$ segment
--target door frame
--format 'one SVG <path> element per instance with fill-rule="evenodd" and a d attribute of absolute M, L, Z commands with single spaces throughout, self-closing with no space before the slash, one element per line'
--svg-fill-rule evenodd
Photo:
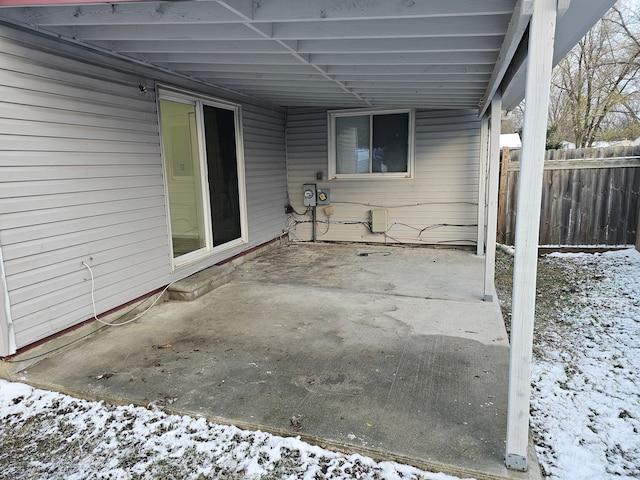
<path fill-rule="evenodd" d="M 242 105 L 191 91 L 160 84 L 156 84 L 156 98 L 165 194 L 165 204 L 170 255 L 172 264 L 172 271 L 174 271 L 235 247 L 248 243 L 248 226 L 243 131 L 242 130 Z M 186 102 L 195 104 L 198 153 L 198 159 L 201 171 L 201 177 L 200 181 L 202 208 L 204 217 L 205 239 L 206 243 L 205 247 L 174 258 L 172 235 L 168 179 L 169 171 L 163 143 L 162 122 L 160 115 L 160 98 L 165 100 Z M 205 140 L 203 105 L 208 105 L 234 112 L 234 122 L 236 149 L 236 157 L 240 218 L 240 237 L 217 246 L 213 246 L 213 231 L 211 216 L 207 160 Z"/>

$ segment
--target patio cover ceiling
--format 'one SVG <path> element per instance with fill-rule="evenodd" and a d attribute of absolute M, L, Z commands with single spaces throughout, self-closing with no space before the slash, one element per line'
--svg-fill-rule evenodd
<path fill-rule="evenodd" d="M 222 0 L 146 2 L 131 1 L 107 3 L 94 0 L 0 0 L 0 21 L 25 27 L 180 74 L 210 84 L 223 87 L 284 106 L 463 108 L 485 108 L 496 89 L 502 88 L 504 108 L 514 107 L 524 97 L 524 79 L 522 61 L 526 55 L 527 28 L 533 0 L 257 0 Z M 612 4 L 613 0 L 560 0 L 554 60 L 558 62 Z"/>

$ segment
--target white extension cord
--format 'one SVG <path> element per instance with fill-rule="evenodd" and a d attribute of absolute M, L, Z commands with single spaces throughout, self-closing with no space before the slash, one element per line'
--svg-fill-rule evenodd
<path fill-rule="evenodd" d="M 93 272 L 91 268 L 88 264 L 83 261 L 82 264 L 84 266 L 88 269 L 91 277 L 91 297 L 93 309 L 93 318 L 97 321 L 105 325 L 112 326 L 119 326 L 126 325 L 140 318 L 150 310 L 154 306 L 167 290 L 174 282 L 169 283 L 156 298 L 151 305 L 142 312 L 138 314 L 133 318 L 127 321 L 120 323 L 113 323 L 107 322 L 97 317 L 95 298 L 94 294 L 95 288 L 95 282 Z"/>

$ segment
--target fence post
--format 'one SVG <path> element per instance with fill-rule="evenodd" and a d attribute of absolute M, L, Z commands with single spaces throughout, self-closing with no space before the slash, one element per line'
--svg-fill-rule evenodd
<path fill-rule="evenodd" d="M 500 174 L 498 208 L 497 239 L 497 243 L 504 243 L 505 239 L 506 207 L 506 199 L 508 179 L 508 167 L 510 160 L 510 149 L 507 147 L 503 147 L 502 152 Z"/>
<path fill-rule="evenodd" d="M 640 200 L 638 203 L 638 216 L 636 224 L 636 242 L 635 244 L 636 250 L 640 251 Z"/>

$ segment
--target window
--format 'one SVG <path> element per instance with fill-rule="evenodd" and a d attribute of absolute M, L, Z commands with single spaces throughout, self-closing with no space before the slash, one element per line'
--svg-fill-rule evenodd
<path fill-rule="evenodd" d="M 347 178 L 351 179 L 374 178 L 411 178 L 413 174 L 413 151 L 414 111 L 409 109 L 401 110 L 346 110 L 329 112 L 329 178 L 334 179 Z"/>
<path fill-rule="evenodd" d="M 242 147 L 239 106 L 162 89 L 159 96 L 159 109 L 167 187 L 171 242 L 175 267 L 200 259 L 208 254 L 246 242 L 246 223 Z"/>

